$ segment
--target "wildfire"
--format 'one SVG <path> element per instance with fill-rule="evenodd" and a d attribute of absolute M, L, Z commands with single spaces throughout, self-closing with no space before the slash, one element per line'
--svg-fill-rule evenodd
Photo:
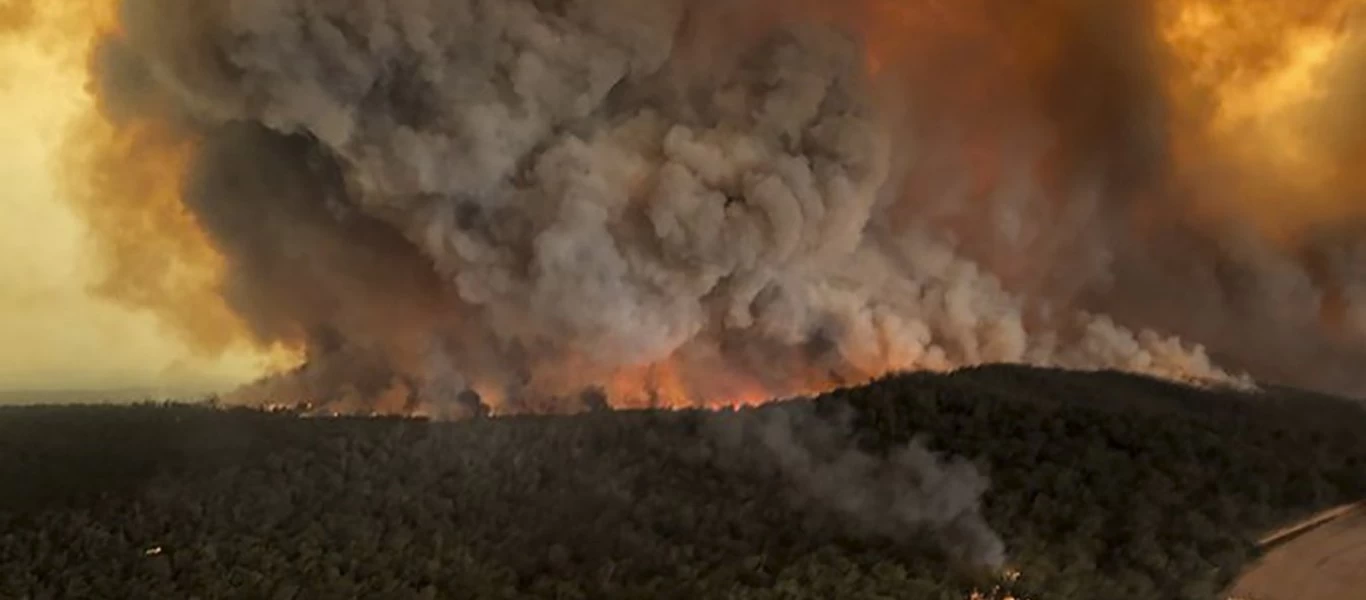
<path fill-rule="evenodd" d="M 1336 110 L 1360 95 L 1354 67 L 1366 54 L 1360 0 L 1162 0 L 1123 9 L 1124 31 L 1152 44 L 1161 61 L 1150 66 L 1160 83 L 1162 147 L 1173 163 L 1145 193 L 1182 195 L 1169 218 L 1220 223 L 1231 216 L 1251 223 L 1269 238 L 1291 245 L 1321 225 L 1363 212 L 1357 198 L 1366 188 L 1359 166 L 1366 155 L 1366 126 L 1353 111 Z M 931 149 L 921 152 L 905 183 L 907 199 L 890 211 L 897 222 L 922 218 L 925 197 L 949 162 L 963 163 L 966 181 L 938 200 L 953 209 L 929 213 L 946 223 L 985 218 L 971 208 L 997 196 L 1018 170 L 1038 185 L 1043 214 L 1067 191 L 1063 173 L 1087 161 L 1085 139 L 1115 135 L 1109 110 L 1127 94 L 1145 92 L 1143 73 L 1119 72 L 1134 65 L 1092 64 L 1064 40 L 1097 17 L 1083 3 L 1054 0 L 1021 4 L 986 0 L 865 0 L 847 5 L 803 1 L 794 10 L 847 25 L 865 43 L 864 67 L 875 88 L 914 88 L 915 106 L 891 92 L 887 110 L 944 116 L 916 132 Z M 105 268 L 96 293 L 154 314 L 206 356 L 251 347 L 273 370 L 296 364 L 299 350 L 261 347 L 225 298 L 225 281 L 232 266 L 184 204 L 184 182 L 200 147 L 193 134 L 178 130 L 170 119 L 154 122 L 125 115 L 108 98 L 98 97 L 75 124 L 63 153 L 67 199 L 85 220 Z M 728 406 L 758 404 L 776 396 L 809 394 L 907 367 L 924 368 L 911 357 L 871 358 L 836 375 L 799 352 L 785 353 L 763 367 L 782 376 L 773 378 L 684 350 L 665 360 L 641 365 L 593 365 L 570 353 L 554 364 L 537 363 L 528 375 L 530 391 L 556 397 L 598 387 L 613 406 Z M 0 40 L 24 31 L 23 42 L 69 54 L 71 69 L 93 70 L 98 39 L 120 35 L 116 0 L 75 7 L 21 0 L 0 6 Z M 1020 248 L 1002 244 L 993 262 L 1008 285 L 1031 286 Z M 1019 123 L 1056 122 L 1056 130 L 1025 152 L 1018 149 Z M 387 411 L 405 411 L 414 389 L 397 383 L 375 400 Z M 495 408 L 510 401 L 505 383 L 475 379 L 471 387 Z M 1053 91 L 1078 68 L 1093 70 L 1087 82 L 1108 88 Z M 1041 239 L 1028 249 L 1030 258 L 1068 251 L 1061 242 Z"/>
<path fill-rule="evenodd" d="M 659 363 L 622 369 L 613 374 L 605 388 L 606 395 L 613 405 L 622 408 L 728 408 L 760 405 L 778 398 L 810 395 L 834 389 L 838 383 L 827 375 L 823 377 L 814 370 L 793 375 L 788 381 L 767 385 L 757 378 L 744 373 L 728 372 L 723 368 L 709 369 L 702 372 L 690 363 L 679 359 L 673 359 Z"/>
<path fill-rule="evenodd" d="M 531 395 L 531 402 L 546 398 L 552 403 L 559 399 L 580 397 L 584 394 L 601 394 L 601 399 L 614 408 L 625 409 L 657 408 L 665 409 L 713 408 L 718 409 L 760 405 L 778 398 L 813 395 L 855 382 L 842 379 L 799 360 L 775 355 L 769 367 L 786 375 L 778 379 L 764 380 L 748 369 L 740 369 L 715 356 L 699 356 L 681 352 L 670 358 L 652 363 L 614 367 L 595 365 L 580 355 L 573 355 L 545 366 L 535 374 L 532 382 L 523 393 Z M 497 412 L 508 403 L 506 396 L 494 385 L 476 383 L 472 387 L 484 402 Z M 556 410 L 552 405 L 545 410 Z"/>

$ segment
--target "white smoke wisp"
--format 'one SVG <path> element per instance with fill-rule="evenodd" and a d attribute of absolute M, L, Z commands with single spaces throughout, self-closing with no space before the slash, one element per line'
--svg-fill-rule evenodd
<path fill-rule="evenodd" d="M 841 379 L 866 378 L 897 369 L 945 369 L 988 362 L 1025 362 L 1085 369 L 1114 368 L 1195 380 L 1234 381 L 1198 347 L 1149 331 L 1132 331 L 1101 315 L 1050 308 L 1007 289 L 991 272 L 958 252 L 953 237 L 933 227 L 890 228 L 886 216 L 899 193 L 897 160 L 920 151 L 915 133 L 901 132 L 867 77 L 858 39 L 820 20 L 775 20 L 735 40 L 709 36 L 708 15 L 727 14 L 706 2 L 403 0 L 319 3 L 296 0 L 239 0 L 187 3 L 164 0 L 124 0 L 123 34 L 106 43 L 100 92 L 106 103 L 125 112 L 156 111 L 210 139 L 235 137 L 235 145 L 200 157 L 199 178 L 231 182 L 187 200 L 239 271 L 229 284 L 238 309 L 264 338 L 322 331 L 401 377 L 413 396 L 440 397 L 434 386 L 493 380 L 499 410 L 518 410 L 532 392 L 566 395 L 643 365 L 677 362 L 690 402 L 706 402 L 699 391 L 729 377 L 753 380 L 773 394 L 795 393 L 793 371 L 839 372 Z M 397 279 L 382 264 L 391 256 L 425 273 Z M 276 173 L 253 161 L 266 154 L 302 173 Z M 391 299 L 424 299 L 412 310 L 385 308 Z M 725 57 L 698 51 L 724 42 L 737 51 Z M 307 277 L 292 275 L 276 262 L 283 254 Z M 285 203 L 273 198 L 283 186 L 300 199 Z"/>

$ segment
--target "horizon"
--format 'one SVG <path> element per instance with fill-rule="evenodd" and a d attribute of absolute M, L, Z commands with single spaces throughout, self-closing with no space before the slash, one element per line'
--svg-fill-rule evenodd
<path fill-rule="evenodd" d="M 22 389 L 18 388 L 0 388 L 0 406 L 102 404 L 130 404 L 148 401 L 179 400 L 202 398 L 227 391 L 230 387 L 123 386 L 122 386 L 120 387 L 87 387 Z"/>

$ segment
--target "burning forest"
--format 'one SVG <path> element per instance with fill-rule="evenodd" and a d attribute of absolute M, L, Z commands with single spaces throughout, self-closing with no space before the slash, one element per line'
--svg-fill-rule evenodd
<path fill-rule="evenodd" d="M 1081 369 L 1117 369 L 1182 380 L 1244 385 L 1253 379 L 1352 394 L 1366 391 L 1357 366 L 1366 356 L 1366 246 L 1364 209 L 1366 14 L 1351 0 L 1155 0 L 1151 2 L 866 0 L 845 3 L 687 0 L 368 0 L 322 3 L 299 0 L 105 0 L 80 13 L 18 1 L 0 12 L 0 36 L 30 35 L 68 51 L 87 73 L 94 106 L 64 149 L 73 201 L 106 264 L 101 294 L 154 313 L 206 354 L 239 344 L 292 356 L 297 364 L 231 394 L 232 402 L 322 404 L 335 411 L 461 416 L 611 407 L 743 405 L 860 382 L 891 372 L 1006 362 Z"/>
<path fill-rule="evenodd" d="M 232 411 L 182 406 L 16 410 L 0 415 L 0 489 L 0 579 L 1 593 L 88 595 L 88 590 L 235 590 L 267 597 L 738 597 L 741 591 L 848 598 L 855 587 L 893 597 L 961 597 L 971 589 L 1039 597 L 1209 598 L 1256 556 L 1249 534 L 1363 493 L 1360 405 L 1287 389 L 1366 396 L 1366 76 L 1366 5 L 1360 0 L 853 0 L 841 3 L 809 0 L 94 0 L 85 4 L 0 0 L 0 51 L 20 47 L 79 76 L 86 96 L 58 144 L 62 193 L 100 270 L 94 295 L 149 316 L 208 362 L 246 353 L 261 360 L 260 378 L 220 397 Z M 282 407 L 335 416 L 424 416 L 430 419 L 298 419 L 240 408 Z M 0 53 L 0 90 L 34 85 L 8 70 Z"/>

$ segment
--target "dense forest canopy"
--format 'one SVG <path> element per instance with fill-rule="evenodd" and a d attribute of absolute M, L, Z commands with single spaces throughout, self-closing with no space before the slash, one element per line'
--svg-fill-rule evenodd
<path fill-rule="evenodd" d="M 1137 376 L 995 366 L 942 374 L 892 376 L 863 387 L 741 411 L 596 411 L 573 416 L 499 418 L 448 424 L 400 419 L 302 419 L 287 415 L 182 405 L 9 408 L 0 411 L 0 596 L 19 598 L 103 597 L 678 598 L 967 598 L 972 591 L 1021 598 L 1214 598 L 1258 553 L 1256 538 L 1272 528 L 1321 508 L 1366 496 L 1366 412 L 1356 403 L 1280 389 L 1259 393 L 1196 389 Z M 894 457 L 908 448 L 926 448 L 944 477 L 980 473 L 990 486 L 961 492 L 970 502 L 943 519 L 906 516 L 876 494 L 906 491 L 881 481 L 861 503 L 821 495 L 817 480 L 792 478 L 790 455 L 778 456 L 736 423 L 790 423 L 790 442 L 809 463 L 823 452 L 813 439 L 857 449 L 857 456 Z M 987 553 L 992 534 L 1004 544 L 1001 568 L 983 568 L 966 552 Z M 842 473 L 839 485 L 873 485 Z"/>

